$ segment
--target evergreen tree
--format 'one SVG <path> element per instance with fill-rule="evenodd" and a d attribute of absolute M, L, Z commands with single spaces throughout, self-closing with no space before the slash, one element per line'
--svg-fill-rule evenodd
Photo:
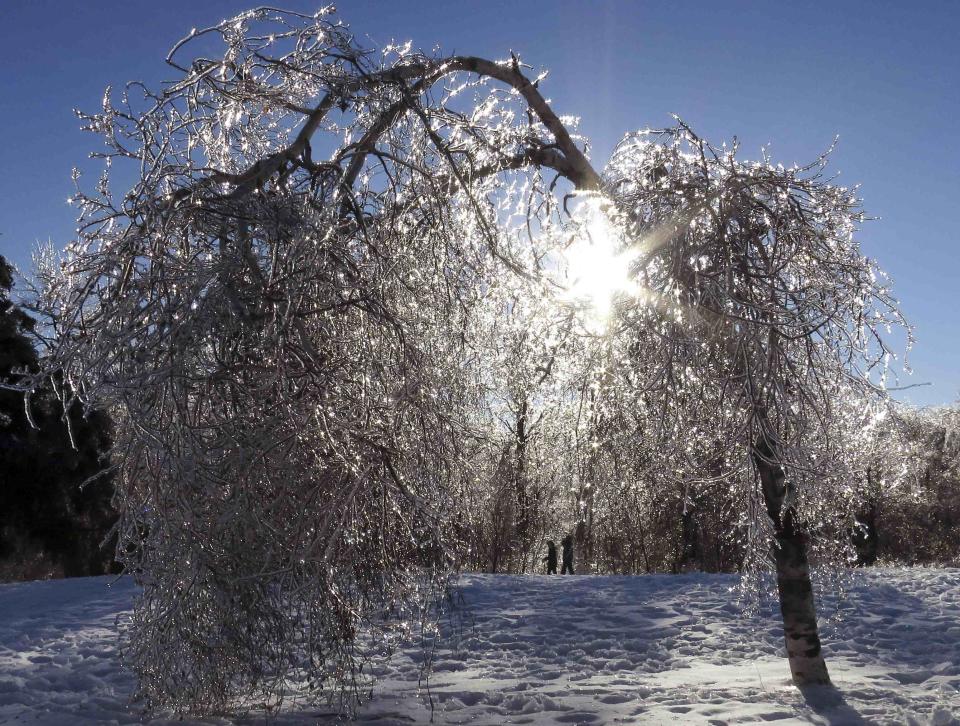
<path fill-rule="evenodd" d="M 75 441 L 71 443 L 62 407 L 50 387 L 39 390 L 29 402 L 35 428 L 27 419 L 24 397 L 19 391 L 0 389 L 0 580 L 102 574 L 109 568 L 113 555 L 99 546 L 116 519 L 110 504 L 112 484 L 104 478 L 80 485 L 103 468 L 102 454 L 109 447 L 109 420 L 103 412 L 95 411 L 85 417 L 76 405 L 69 413 Z M 13 277 L 13 268 L 0 256 L 0 379 L 15 384 L 22 374 L 38 371 L 39 358 L 29 338 L 37 322 L 10 300 Z"/>

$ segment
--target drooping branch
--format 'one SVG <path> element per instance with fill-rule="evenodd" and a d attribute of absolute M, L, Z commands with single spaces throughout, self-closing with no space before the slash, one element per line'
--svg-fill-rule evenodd
<path fill-rule="evenodd" d="M 293 142 L 286 147 L 254 163 L 244 171 L 236 174 L 213 170 L 209 178 L 176 192 L 173 199 L 180 200 L 192 196 L 197 190 L 208 187 L 211 182 L 234 186 L 228 198 L 236 199 L 252 192 L 288 164 L 302 165 L 311 139 L 329 112 L 338 104 L 349 104 L 353 95 L 361 91 L 401 85 L 414 81 L 410 88 L 405 88 L 405 97 L 384 111 L 368 128 L 362 140 L 351 147 L 356 151 L 343 175 L 342 184 L 351 185 L 362 167 L 365 155 L 374 148 L 379 137 L 388 130 L 402 113 L 411 109 L 415 97 L 423 93 L 444 77 L 461 72 L 466 72 L 499 80 L 519 93 L 555 139 L 556 149 L 529 149 L 531 161 L 553 169 L 570 180 L 576 188 L 585 191 L 599 191 L 602 186 L 601 178 L 572 139 L 567 129 L 534 84 L 522 72 L 516 59 L 508 65 L 477 57 L 455 56 L 434 61 L 405 64 L 376 73 L 362 75 L 327 92 L 319 104 L 310 112 Z M 521 157 L 514 157 L 504 168 L 519 168 Z M 501 170 L 488 164 L 486 171 L 471 176 L 481 176 Z"/>

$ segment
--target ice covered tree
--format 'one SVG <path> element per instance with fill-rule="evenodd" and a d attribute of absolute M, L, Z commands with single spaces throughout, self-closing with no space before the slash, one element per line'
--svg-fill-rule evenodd
<path fill-rule="evenodd" d="M 872 564 L 879 559 L 887 562 L 951 564 L 957 561 L 960 549 L 960 409 L 956 405 L 923 409 L 902 405 L 891 405 L 881 410 L 876 422 L 869 430 L 863 458 L 863 472 L 858 481 L 861 503 L 853 536 L 860 564 Z"/>
<path fill-rule="evenodd" d="M 568 365 L 582 351 L 574 331 L 572 312 L 556 304 L 548 285 L 531 295 L 531 281 L 520 277 L 517 284 L 505 284 L 502 280 L 490 286 L 469 335 L 478 351 L 477 372 L 483 386 L 482 406 L 477 412 L 477 431 L 489 441 L 488 462 L 497 464 L 475 488 L 485 492 L 486 506 L 472 514 L 487 533 L 483 547 L 490 553 L 483 568 L 492 571 L 530 572 L 542 558 L 546 538 L 560 539 L 565 517 L 561 516 L 569 474 L 563 468 L 571 462 L 570 447 L 562 442 L 573 434 L 570 412 L 575 404 Z"/>
<path fill-rule="evenodd" d="M 138 696 L 148 706 L 207 711 L 222 708 L 236 697 L 270 703 L 292 676 L 321 696 L 360 684 L 361 658 L 388 646 L 392 631 L 406 629 L 441 588 L 450 563 L 451 487 L 462 470 L 464 406 L 473 396 L 462 332 L 484 283 L 496 270 L 523 267 L 500 252 L 498 208 L 490 203 L 503 181 L 494 173 L 542 161 L 565 169 L 570 165 L 540 124 L 511 124 L 519 101 L 476 80 L 479 71 L 529 95 L 559 134 L 561 125 L 517 67 L 468 58 L 431 58 L 397 47 L 369 54 L 330 16 L 256 11 L 189 36 L 167 59 L 182 77 L 156 95 L 135 83 L 84 121 L 107 140 L 105 175 L 93 192 L 77 191 L 81 231 L 61 266 L 43 268 L 47 316 L 57 335 L 53 358 L 81 400 L 108 405 L 116 416 L 121 559 L 142 585 L 126 655 L 141 676 Z M 125 161 L 138 165 L 141 179 L 129 193 L 113 194 L 106 174 Z M 213 36 L 227 45 L 221 58 L 182 58 Z M 569 153 L 587 170 L 582 154 L 564 132 Z M 524 177 L 527 192 L 535 195 L 547 184 Z M 459 97 L 489 99 L 458 111 Z"/>
<path fill-rule="evenodd" d="M 903 322 L 881 272 L 861 252 L 854 236 L 862 217 L 856 193 L 822 178 L 826 158 L 801 168 L 737 160 L 736 149 L 714 148 L 683 124 L 660 135 L 641 134 L 624 139 L 603 178 L 624 222 L 625 235 L 639 244 L 635 264 L 638 293 L 624 305 L 623 320 L 629 339 L 628 357 L 638 360 L 645 400 L 662 420 L 661 438 L 669 439 L 688 463 L 681 472 L 714 455 L 713 439 L 725 453 L 727 474 L 759 480 L 751 502 L 750 536 L 771 540 L 790 668 L 797 683 L 828 682 L 818 634 L 808 562 L 809 531 L 835 516 L 828 508 L 848 492 L 857 462 L 849 457 L 851 396 L 866 401 L 884 394 L 880 386 L 870 382 L 870 372 L 883 369 L 891 354 L 879 332 Z"/>
<path fill-rule="evenodd" d="M 239 702 L 275 703 L 293 679 L 314 696 L 358 693 L 362 660 L 387 650 L 442 592 L 457 548 L 456 490 L 471 479 L 467 464 L 476 411 L 489 403 L 477 381 L 477 348 L 469 333 L 490 284 L 509 277 L 531 296 L 544 294 L 540 247 L 566 247 L 586 230 L 602 228 L 606 243 L 632 251 L 630 291 L 615 314 L 618 367 L 631 367 L 632 400 L 672 434 L 670 457 L 696 456 L 697 421 L 717 438 L 738 475 L 760 484 L 753 526 L 774 541 L 791 667 L 798 682 L 825 681 L 806 562 L 804 519 L 822 479 L 839 478 L 829 424 L 834 386 L 875 363 L 867 342 L 888 319 L 889 298 L 851 236 L 860 215 L 852 193 L 820 180 L 815 169 L 785 170 L 767 161 L 749 165 L 710 148 L 682 127 L 664 136 L 629 136 L 602 174 L 588 160 L 572 119 L 557 115 L 517 56 L 501 61 L 414 51 L 407 45 L 364 50 L 328 10 L 310 15 L 261 8 L 186 36 L 166 58 L 175 79 L 156 92 L 137 82 L 104 97 L 102 111 L 80 116 L 106 143 L 103 176 L 92 191 L 79 187 L 80 231 L 62 263 L 41 269 L 45 313 L 57 336 L 49 361 L 79 401 L 109 406 L 117 425 L 119 556 L 141 584 L 126 651 L 146 706 L 209 712 Z M 592 448 L 616 418 L 599 407 L 612 374 L 600 376 L 584 442 Z M 137 171 L 138 181 L 126 192 L 113 189 L 110 173 L 124 165 Z M 526 382 L 516 388 L 514 425 L 521 421 Z M 585 326 L 588 340 L 607 340 L 595 326 Z"/>

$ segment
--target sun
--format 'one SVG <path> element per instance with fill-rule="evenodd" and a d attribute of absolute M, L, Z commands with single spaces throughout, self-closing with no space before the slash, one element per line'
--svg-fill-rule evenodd
<path fill-rule="evenodd" d="M 624 244 L 620 233 L 604 211 L 594 206 L 590 211 L 582 234 L 562 252 L 566 265 L 566 285 L 564 296 L 567 300 L 578 303 L 592 322 L 604 327 L 609 319 L 616 295 L 635 293 L 637 286 L 631 275 L 630 264 L 637 254 L 634 250 L 623 250 Z"/>

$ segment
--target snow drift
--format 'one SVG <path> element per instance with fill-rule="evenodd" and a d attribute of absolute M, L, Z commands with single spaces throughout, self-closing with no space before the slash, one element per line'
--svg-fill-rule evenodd
<path fill-rule="evenodd" d="M 855 572 L 843 598 L 828 593 L 819 598 L 826 652 L 835 688 L 800 691 L 791 684 L 774 600 L 746 615 L 736 598 L 736 576 L 702 574 L 634 577 L 462 576 L 464 618 L 444 626 L 448 637 L 430 652 L 415 644 L 372 670 L 377 680 L 372 699 L 359 712 L 359 722 L 383 725 L 429 722 L 441 724 L 790 723 L 847 724 L 960 724 L 960 569 L 874 569 Z M 129 612 L 137 587 L 128 579 L 88 578 L 0 585 L 0 724 L 139 724 L 137 705 L 127 705 L 133 676 L 118 664 L 116 625 Z M 335 721 L 334 713 L 293 697 L 286 710 L 271 722 L 282 724 Z M 204 719 L 197 724 L 263 723 L 262 712 L 245 717 Z M 422 678 L 425 657 L 432 663 L 430 682 Z"/>

